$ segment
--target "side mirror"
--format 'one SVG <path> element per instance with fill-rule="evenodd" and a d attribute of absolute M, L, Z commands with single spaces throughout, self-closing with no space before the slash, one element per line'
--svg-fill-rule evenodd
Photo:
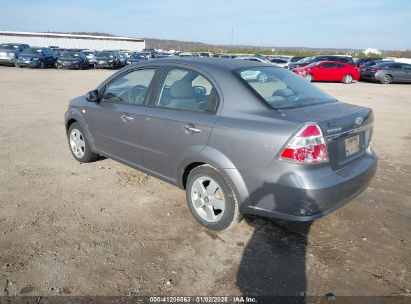
<path fill-rule="evenodd" d="M 98 90 L 93 90 L 89 92 L 86 95 L 86 100 L 90 102 L 98 102 L 100 101 L 99 97 L 99 93 Z"/>
<path fill-rule="evenodd" d="M 193 94 L 196 95 L 206 95 L 207 90 L 206 89 L 204 86 L 194 86 L 193 89 Z"/>

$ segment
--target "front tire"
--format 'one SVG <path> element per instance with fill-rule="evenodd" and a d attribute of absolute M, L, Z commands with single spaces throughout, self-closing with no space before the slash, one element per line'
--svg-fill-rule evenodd
<path fill-rule="evenodd" d="M 68 132 L 68 139 L 70 150 L 72 154 L 76 160 L 82 163 L 88 163 L 97 160 L 99 154 L 92 152 L 87 140 L 79 124 L 77 122 L 70 125 Z"/>
<path fill-rule="evenodd" d="M 231 186 L 221 174 L 213 167 L 206 165 L 202 165 L 192 170 L 188 176 L 186 190 L 186 196 L 189 209 L 196 220 L 203 226 L 214 231 L 222 231 L 232 227 L 241 220 L 241 215 L 237 199 Z"/>

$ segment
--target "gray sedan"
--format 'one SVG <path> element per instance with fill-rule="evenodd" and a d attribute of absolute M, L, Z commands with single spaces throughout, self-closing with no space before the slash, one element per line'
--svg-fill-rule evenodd
<path fill-rule="evenodd" d="M 372 80 L 374 81 L 378 81 L 383 84 L 388 84 L 392 82 L 406 82 L 411 83 L 411 65 L 409 64 L 393 62 L 381 62 L 381 63 L 365 68 L 361 76 L 364 79 Z"/>
<path fill-rule="evenodd" d="M 310 221 L 325 215 L 347 203 L 365 189 L 376 172 L 377 159 L 370 147 L 373 125 L 373 113 L 371 109 L 339 102 L 288 70 L 257 62 L 227 59 L 180 58 L 146 61 L 126 67 L 112 75 L 94 90 L 71 101 L 65 117 L 65 123 L 70 149 L 75 159 L 81 162 L 96 161 L 100 155 L 113 159 L 186 190 L 188 206 L 196 220 L 207 228 L 219 231 L 229 228 L 239 221 L 244 213 L 297 221 Z M 265 83 L 247 76 L 262 73 L 268 76 Z"/>

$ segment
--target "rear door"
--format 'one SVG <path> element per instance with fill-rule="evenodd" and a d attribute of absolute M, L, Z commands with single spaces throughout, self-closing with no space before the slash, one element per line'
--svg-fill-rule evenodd
<path fill-rule="evenodd" d="M 404 81 L 405 77 L 405 73 L 403 72 L 402 65 L 401 63 L 394 63 L 391 65 L 391 69 L 389 72 L 392 74 L 394 82 L 395 81 Z"/>
<path fill-rule="evenodd" d="M 215 84 L 207 76 L 195 70 L 177 67 L 170 67 L 165 72 L 159 87 L 156 98 L 150 107 L 145 108 L 143 117 L 141 121 L 141 155 L 143 166 L 148 170 L 153 172 L 170 181 L 177 181 L 179 165 L 185 157 L 199 152 L 207 145 L 213 126 L 217 119 L 216 110 L 219 99 Z"/>

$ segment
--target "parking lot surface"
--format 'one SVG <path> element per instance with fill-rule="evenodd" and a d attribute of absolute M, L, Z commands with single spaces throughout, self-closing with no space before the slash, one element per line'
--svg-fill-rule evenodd
<path fill-rule="evenodd" d="M 313 223 L 289 223 L 247 216 L 239 225 L 223 233 L 210 233 L 195 222 L 186 205 L 184 191 L 106 158 L 90 164 L 80 164 L 71 156 L 65 135 L 64 116 L 69 100 L 92 89 L 114 71 L 103 70 L 71 71 L 49 69 L 37 70 L 0 67 L 0 295 L 237 295 L 242 294 L 265 295 L 324 295 L 331 292 L 337 296 L 350 295 L 411 295 L 411 168 L 410 160 L 411 142 L 411 85 L 396 84 L 386 85 L 359 82 L 348 85 L 337 83 L 315 83 L 329 94 L 343 101 L 373 108 L 375 115 L 375 125 L 372 145 L 379 157 L 378 171 L 369 188 L 345 207 Z"/>

